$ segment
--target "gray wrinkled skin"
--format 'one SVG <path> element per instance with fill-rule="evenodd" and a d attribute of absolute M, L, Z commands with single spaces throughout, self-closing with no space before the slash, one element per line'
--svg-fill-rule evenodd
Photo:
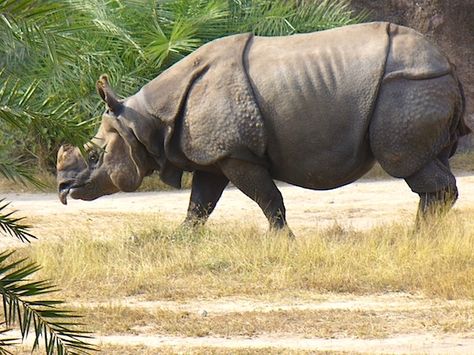
<path fill-rule="evenodd" d="M 157 170 L 164 182 L 179 188 L 183 171 L 193 171 L 191 198 L 185 222 L 192 225 L 205 222 L 229 181 L 260 205 L 273 228 L 287 228 L 283 201 L 274 179 L 311 189 L 331 189 L 353 182 L 367 172 L 377 160 L 391 176 L 405 179 L 410 188 L 420 196 L 418 219 L 423 219 L 438 206 L 451 206 L 457 198 L 456 181 L 450 170 L 448 159 L 455 151 L 459 137 L 470 132 L 463 120 L 464 100 L 462 88 L 448 59 L 419 33 L 402 26 L 382 22 L 343 27 L 317 33 L 268 38 L 242 34 L 219 39 L 205 45 L 164 72 L 134 95 L 124 100 L 117 99 L 105 75 L 97 83 L 98 92 L 108 107 L 96 137 L 86 147 L 89 156 L 83 158 L 78 148 L 63 145 L 58 153 L 58 188 L 61 201 L 66 204 L 68 197 L 90 200 L 119 191 L 135 191 L 146 175 Z"/>

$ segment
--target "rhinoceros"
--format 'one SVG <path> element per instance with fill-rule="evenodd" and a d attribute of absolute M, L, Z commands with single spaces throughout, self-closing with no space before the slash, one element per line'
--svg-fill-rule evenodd
<path fill-rule="evenodd" d="M 183 171 L 193 172 L 191 195 L 185 223 L 205 223 L 229 181 L 258 204 L 273 228 L 287 228 L 283 199 L 275 180 L 311 189 L 323 190 L 336 188 L 353 182 L 370 170 L 376 160 L 390 176 L 404 179 L 414 193 L 419 194 L 418 218 L 425 218 L 436 205 L 451 206 L 458 197 L 455 178 L 450 170 L 448 160 L 456 150 L 458 138 L 470 132 L 463 119 L 465 103 L 462 87 L 451 64 L 438 48 L 413 29 L 385 22 L 375 22 L 312 33 L 278 37 L 261 37 L 247 33 L 221 38 L 206 44 L 163 72 L 134 95 L 121 100 L 113 91 L 105 74 L 97 83 L 97 90 L 106 106 L 98 133 L 86 147 L 87 154 L 81 154 L 80 149 L 66 144 L 59 149 L 57 163 L 59 198 L 65 205 L 69 194 L 74 199 L 90 200 L 120 191 L 135 191 L 144 177 L 156 170 L 165 183 L 179 188 Z"/>

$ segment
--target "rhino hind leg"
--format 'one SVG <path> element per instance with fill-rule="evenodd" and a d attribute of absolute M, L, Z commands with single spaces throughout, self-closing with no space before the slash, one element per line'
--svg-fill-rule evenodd
<path fill-rule="evenodd" d="M 431 215 L 446 210 L 453 205 L 457 197 L 456 179 L 450 170 L 448 159 L 457 142 L 452 140 L 452 127 L 456 122 L 458 109 L 461 102 L 459 88 L 455 79 L 450 74 L 437 78 L 422 80 L 395 79 L 382 84 L 372 120 L 370 126 L 370 143 L 373 154 L 384 170 L 394 177 L 404 178 L 412 190 L 420 195 L 420 202 L 417 217 L 417 223 Z"/>
<path fill-rule="evenodd" d="M 287 230 L 290 236 L 293 235 L 287 226 L 286 217 L 286 212 L 281 193 L 276 186 L 269 172 L 265 167 L 252 163 L 236 159 L 229 158 L 219 162 L 219 167 L 227 178 L 240 190 L 259 205 L 269 222 L 271 229 L 280 230 Z"/>
<path fill-rule="evenodd" d="M 432 217 L 439 217 L 448 211 L 454 204 L 458 197 L 458 192 L 456 184 L 456 180 L 449 167 L 448 159 L 450 150 L 446 149 L 434 160 L 429 163 L 416 173 L 404 179 L 412 190 L 420 195 L 420 200 L 416 220 L 417 225 Z"/>
<path fill-rule="evenodd" d="M 438 156 L 445 147 L 452 145 L 451 138 L 452 126 L 456 124 L 458 108 L 461 103 L 461 97 L 457 81 L 450 74 L 437 78 L 421 80 L 396 79 L 382 83 L 369 128 L 369 136 L 371 149 L 376 159 L 385 171 L 394 177 L 405 178 L 418 171 Z"/>

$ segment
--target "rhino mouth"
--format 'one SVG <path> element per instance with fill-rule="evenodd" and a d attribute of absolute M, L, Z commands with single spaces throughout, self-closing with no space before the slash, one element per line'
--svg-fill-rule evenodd
<path fill-rule="evenodd" d="M 64 189 L 59 191 L 59 198 L 60 200 L 63 205 L 67 205 L 67 197 L 69 193 L 70 189 Z"/>
<path fill-rule="evenodd" d="M 59 198 L 60 200 L 63 205 L 67 205 L 67 199 L 69 194 L 80 188 L 84 186 L 84 184 L 80 185 L 72 185 L 64 183 L 63 183 L 59 185 Z"/>

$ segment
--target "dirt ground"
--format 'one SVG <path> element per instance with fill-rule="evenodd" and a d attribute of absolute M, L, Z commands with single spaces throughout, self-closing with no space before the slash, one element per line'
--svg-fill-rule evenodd
<path fill-rule="evenodd" d="M 130 334 L 110 334 L 97 337 L 103 346 L 138 346 L 148 349 L 146 354 L 166 353 L 166 349 L 187 352 L 202 349 L 217 349 L 224 354 L 236 349 L 260 350 L 266 354 L 269 348 L 280 353 L 328 351 L 333 352 L 366 353 L 474 354 L 474 315 L 472 315 L 472 331 L 467 333 L 415 332 L 374 339 L 359 338 L 349 334 L 335 338 L 315 338 L 299 334 L 217 337 L 168 336 L 149 332 L 146 328 L 133 330 Z M 287 209 L 288 221 L 296 235 L 300 232 L 337 223 L 345 227 L 364 229 L 385 222 L 400 220 L 410 223 L 414 220 L 418 199 L 409 189 L 403 181 L 393 180 L 363 181 L 332 191 L 312 191 L 286 185 L 280 185 Z M 311 295 L 311 297 L 282 299 L 277 300 L 228 297 L 209 300 L 198 299 L 189 301 L 152 301 L 135 298 L 116 299 L 114 304 L 135 309 L 183 311 L 201 315 L 255 312 L 288 311 L 341 310 L 392 313 L 440 307 L 474 305 L 474 300 L 449 301 L 428 299 L 418 295 L 396 292 L 392 293 L 361 296 L 338 294 Z M 70 200 L 67 206 L 61 205 L 55 194 L 3 194 L 7 201 L 12 201 L 12 207 L 27 216 L 45 218 L 54 224 L 60 215 L 62 220 L 67 214 L 69 223 L 83 223 L 91 213 L 155 212 L 165 219 L 180 220 L 185 216 L 190 191 L 172 191 L 168 192 L 121 194 L 101 198 L 93 202 L 87 202 Z M 217 225 L 236 220 L 252 221 L 266 228 L 267 222 L 256 205 L 236 189 L 229 188 L 224 193 L 211 219 L 211 223 Z M 474 209 L 474 176 L 463 176 L 458 179 L 460 194 L 455 210 Z M 34 232 L 41 237 L 42 228 L 39 224 Z"/>
<path fill-rule="evenodd" d="M 289 226 L 296 232 L 331 225 L 336 222 L 346 227 L 350 226 L 356 229 L 372 227 L 381 223 L 400 220 L 407 221 L 414 220 L 418 202 L 418 196 L 412 192 L 403 180 L 386 180 L 357 182 L 338 189 L 323 191 L 314 191 L 283 184 L 278 185 L 284 198 Z M 2 194 L 5 199 L 12 202 L 11 207 L 28 216 L 41 216 L 50 215 L 53 223 L 55 215 L 71 215 L 71 221 L 79 220 L 88 214 L 96 212 L 137 212 L 156 213 L 166 219 L 184 219 L 186 213 L 190 192 L 186 190 L 174 191 L 130 193 L 123 193 L 102 197 L 92 202 L 68 199 L 68 206 L 62 206 L 55 194 L 24 194 L 14 193 Z M 210 219 L 211 223 L 219 224 L 238 220 L 251 221 L 266 227 L 267 221 L 256 204 L 235 188 L 229 187 L 225 191 Z M 474 176 L 468 175 L 457 178 L 460 196 L 454 209 L 474 208 Z"/>

